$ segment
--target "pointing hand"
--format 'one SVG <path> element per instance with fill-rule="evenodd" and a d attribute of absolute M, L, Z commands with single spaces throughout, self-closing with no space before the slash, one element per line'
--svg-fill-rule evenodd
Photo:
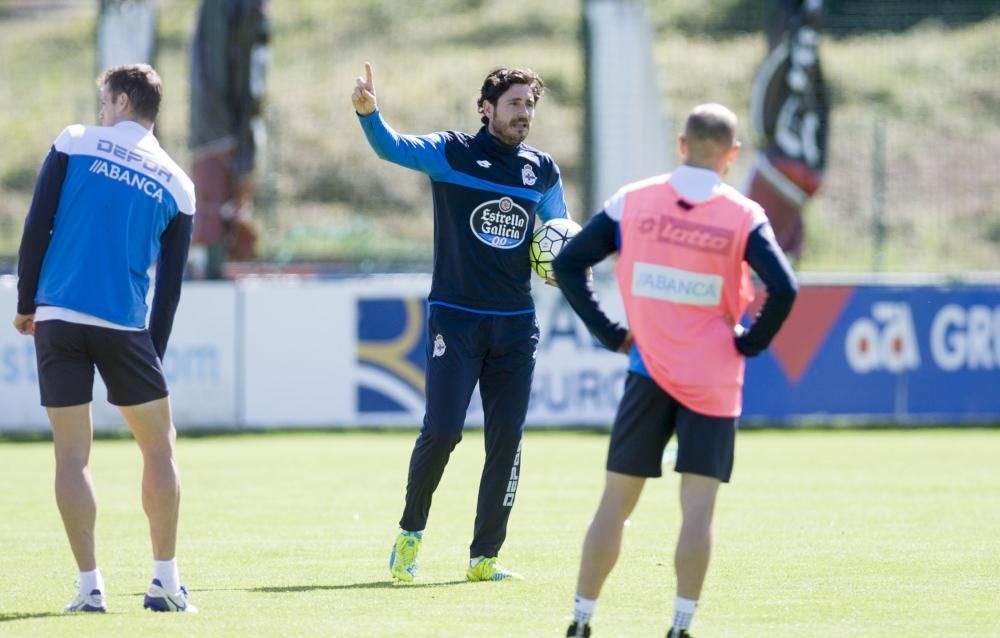
<path fill-rule="evenodd" d="M 352 101 L 355 111 L 362 116 L 370 114 L 376 110 L 376 97 L 373 78 L 372 64 L 365 62 L 365 79 L 360 77 L 356 78 L 356 85 L 352 94 Z"/>

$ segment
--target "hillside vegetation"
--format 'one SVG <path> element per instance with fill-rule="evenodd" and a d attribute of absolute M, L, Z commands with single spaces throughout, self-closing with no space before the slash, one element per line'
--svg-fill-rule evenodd
<path fill-rule="evenodd" d="M 368 268 L 425 267 L 431 252 L 430 193 L 424 177 L 375 159 L 357 125 L 348 96 L 365 60 L 374 63 L 380 107 L 399 131 L 421 133 L 448 128 L 474 130 L 479 126 L 475 103 L 481 79 L 492 66 L 525 64 L 541 72 L 548 86 L 529 142 L 551 153 L 561 165 L 571 210 L 579 219 L 593 212 L 583 210 L 583 65 L 579 0 L 528 1 L 436 0 L 414 3 L 391 0 L 301 0 L 272 3 L 274 34 L 267 114 L 271 140 L 261 168 L 258 220 L 265 230 L 264 258 L 277 262 L 317 259 L 358 264 Z M 867 270 L 877 263 L 890 270 L 997 270 L 1000 252 L 1000 124 L 996 115 L 1000 110 L 1000 17 L 951 24 L 927 19 L 896 33 L 861 31 L 824 36 L 820 50 L 833 101 L 830 162 L 823 189 L 807 213 L 807 248 L 802 270 Z M 10 15 L 0 20 L 0 50 L 4 79 L 0 84 L 0 121 L 4 150 L 0 157 L 0 259 L 13 257 L 39 164 L 54 137 L 70 122 L 94 122 L 97 109 L 94 60 L 94 2 L 77 2 L 64 9 Z M 750 79 L 765 52 L 765 41 L 748 2 L 726 0 L 705 11 L 703 2 L 650 2 L 656 33 L 654 52 L 665 113 L 675 130 L 693 104 L 710 100 L 728 103 L 746 121 Z M 160 69 L 167 93 L 158 131 L 164 146 L 186 167 L 188 45 L 197 6 L 196 0 L 160 0 Z M 885 220 L 888 241 L 879 261 L 873 251 L 873 140 L 877 121 L 886 135 Z M 735 169 L 730 181 L 740 186 L 746 169 L 745 159 Z"/>

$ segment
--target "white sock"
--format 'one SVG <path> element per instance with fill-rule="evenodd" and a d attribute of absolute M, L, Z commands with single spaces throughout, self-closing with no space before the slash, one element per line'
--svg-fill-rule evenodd
<path fill-rule="evenodd" d="M 674 614 L 672 626 L 676 630 L 689 629 L 699 601 L 676 596 L 674 604 Z"/>
<path fill-rule="evenodd" d="M 174 594 L 180 590 L 179 575 L 176 560 L 176 558 L 166 561 L 153 560 L 153 578 L 159 580 L 163 589 L 170 594 Z"/>
<path fill-rule="evenodd" d="M 474 567 L 484 560 L 485 560 L 485 557 L 481 556 L 474 558 L 470 558 L 470 568 Z"/>
<path fill-rule="evenodd" d="M 83 571 L 79 572 L 79 591 L 88 595 L 94 590 L 99 590 L 103 595 L 105 587 L 103 578 L 99 568 L 89 571 Z"/>
<path fill-rule="evenodd" d="M 594 613 L 597 601 L 596 599 L 587 599 L 577 595 L 574 598 L 574 607 L 573 616 L 575 621 L 580 624 L 588 624 Z"/>

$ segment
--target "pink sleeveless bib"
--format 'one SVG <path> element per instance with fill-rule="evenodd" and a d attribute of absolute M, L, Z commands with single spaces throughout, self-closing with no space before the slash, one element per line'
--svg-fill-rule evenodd
<path fill-rule="evenodd" d="M 724 185 L 714 197 L 701 203 L 685 203 L 670 184 L 668 174 L 637 183 L 635 188 L 626 192 L 620 221 L 621 247 L 615 272 L 631 328 L 644 363 L 652 379 L 684 405 L 698 413 L 715 416 L 738 416 L 741 411 L 745 358 L 734 348 L 733 329 L 755 294 L 744 257 L 747 239 L 756 215 L 763 215 L 760 206 Z"/>

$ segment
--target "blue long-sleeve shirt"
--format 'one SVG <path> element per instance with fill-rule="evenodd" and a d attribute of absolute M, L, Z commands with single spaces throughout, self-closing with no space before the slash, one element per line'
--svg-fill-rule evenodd
<path fill-rule="evenodd" d="M 158 269 L 149 328 L 157 353 L 163 357 L 178 302 L 195 209 L 194 190 L 191 181 L 158 144 L 150 131 L 130 120 L 111 127 L 69 126 L 57 139 L 43 165 L 26 222 L 19 251 L 18 314 L 33 314 L 38 306 L 52 306 L 82 313 L 115 325 L 133 329 L 146 328 L 148 270 L 156 261 Z"/>
<path fill-rule="evenodd" d="M 429 301 L 473 311 L 491 313 L 531 312 L 534 306 L 530 291 L 529 248 L 537 214 L 543 221 L 568 216 L 559 169 L 549 155 L 525 144 L 510 147 L 490 135 L 484 127 L 475 135 L 453 131 L 446 131 L 420 136 L 399 134 L 386 124 L 378 110 L 358 118 L 369 143 L 380 158 L 427 174 L 432 184 L 434 216 L 434 263 Z"/>

